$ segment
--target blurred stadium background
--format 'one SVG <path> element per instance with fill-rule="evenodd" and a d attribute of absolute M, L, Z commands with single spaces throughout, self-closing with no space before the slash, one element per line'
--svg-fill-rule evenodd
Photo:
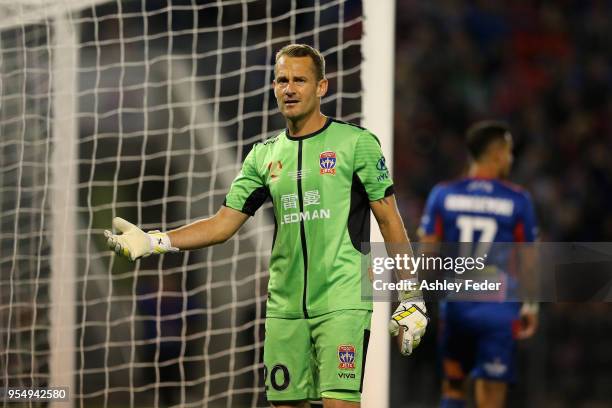
<path fill-rule="evenodd" d="M 116 214 L 148 228 L 171 228 L 215 212 L 250 145 L 283 128 L 269 85 L 274 52 L 288 42 L 306 42 L 320 48 L 327 58 L 330 93 L 323 103 L 324 113 L 350 121 L 361 122 L 362 3 L 357 0 L 117 1 L 101 2 L 70 0 L 59 2 L 20 1 L 0 4 L 0 206 L 0 385 L 46 385 L 50 379 L 53 247 L 59 238 L 52 224 L 57 183 L 48 177 L 64 155 L 53 118 L 63 111 L 54 99 L 58 60 L 71 57 L 53 43 L 60 30 L 53 22 L 57 7 L 81 7 L 66 18 L 78 28 L 79 55 L 75 74 L 78 97 L 73 115 L 78 127 L 77 151 L 71 156 L 78 174 L 67 186 L 74 189 L 76 266 L 76 314 L 74 394 L 78 406 L 264 406 L 261 357 L 267 258 L 273 223 L 266 208 L 235 239 L 218 248 L 170 257 L 142 260 L 136 267 L 107 253 L 102 234 Z M 492 117 L 509 121 L 517 146 L 512 180 L 526 186 L 534 196 L 544 241 L 612 241 L 612 124 L 612 58 L 608 39 L 612 37 L 612 5 L 607 1 L 536 1 L 398 0 L 396 8 L 395 80 L 394 143 L 394 176 L 401 213 L 413 238 L 425 199 L 434 183 L 461 175 L 466 165 L 462 133 L 472 121 Z M 612 307 L 606 303 L 542 305 L 541 328 L 536 338 L 521 344 L 519 382 L 511 389 L 510 406 L 605 407 L 612 405 Z M 436 360 L 436 306 L 431 304 L 433 322 L 418 353 L 409 359 L 391 358 L 390 407 L 432 407 L 438 403 L 440 378 Z"/>
<path fill-rule="evenodd" d="M 612 37 L 612 4 L 607 1 L 553 1 L 447 0 L 428 2 L 406 0 L 397 2 L 394 172 L 402 213 L 413 238 L 428 192 L 437 182 L 458 177 L 465 172 L 467 153 L 462 145 L 464 130 L 474 121 L 492 117 L 509 121 L 515 141 L 515 160 L 511 179 L 527 188 L 534 197 L 543 241 L 612 241 L 612 120 L 612 57 L 608 39 Z M 510 406 L 582 407 L 603 407 L 612 405 L 612 352 L 608 346 L 612 334 L 612 306 L 608 303 L 572 304 L 542 304 L 540 330 L 534 339 L 521 343 L 519 382 L 510 389 Z M 435 323 L 423 348 L 410 362 L 393 360 L 394 383 L 392 387 L 392 407 L 411 406 L 396 390 L 406 383 L 423 406 L 435 406 L 439 380 L 431 361 L 435 348 Z"/>

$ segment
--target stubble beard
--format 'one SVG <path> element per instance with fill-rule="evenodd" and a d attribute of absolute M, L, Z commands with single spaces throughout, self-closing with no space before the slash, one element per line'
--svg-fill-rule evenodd
<path fill-rule="evenodd" d="M 299 111 L 295 113 L 289 113 L 285 111 L 284 114 L 285 119 L 293 123 L 299 123 L 299 122 L 304 120 L 309 117 L 313 113 L 313 109 L 309 110 L 305 110 Z"/>

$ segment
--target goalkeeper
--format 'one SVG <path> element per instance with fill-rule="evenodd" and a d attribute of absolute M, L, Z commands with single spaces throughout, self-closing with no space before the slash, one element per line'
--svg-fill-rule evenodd
<path fill-rule="evenodd" d="M 392 182 L 377 138 L 366 129 L 324 116 L 320 111 L 320 103 L 328 88 L 323 56 L 308 45 L 290 44 L 276 54 L 274 91 L 280 111 L 286 119 L 287 129 L 276 136 L 254 146 L 244 161 L 241 171 L 231 185 L 223 206 L 214 216 L 165 233 L 157 231 L 146 233 L 125 220 L 114 218 L 113 227 L 123 234 L 106 233 L 110 248 L 132 260 L 152 254 L 200 248 L 227 241 L 268 198 L 272 199 L 277 228 L 271 253 L 264 351 L 267 397 L 274 407 L 308 406 L 308 400 L 322 399 L 325 407 L 359 407 L 372 310 L 372 303 L 361 299 L 361 243 L 369 241 L 370 208 L 374 214 L 386 243 L 409 244 L 395 201 Z M 424 333 L 427 322 L 424 305 L 421 300 L 408 294 L 404 298 L 390 323 L 392 334 L 402 334 L 401 348 L 402 354 L 410 354 Z"/>

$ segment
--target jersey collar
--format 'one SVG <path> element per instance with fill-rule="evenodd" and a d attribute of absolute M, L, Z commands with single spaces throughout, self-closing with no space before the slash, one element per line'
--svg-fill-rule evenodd
<path fill-rule="evenodd" d="M 324 126 L 318 130 L 312 133 L 302 136 L 294 137 L 296 136 L 290 136 L 288 128 L 285 129 L 285 134 L 288 139 L 292 141 L 299 141 L 307 139 L 315 136 L 321 133 L 327 129 L 331 124 L 333 122 L 331 118 L 327 116 Z"/>

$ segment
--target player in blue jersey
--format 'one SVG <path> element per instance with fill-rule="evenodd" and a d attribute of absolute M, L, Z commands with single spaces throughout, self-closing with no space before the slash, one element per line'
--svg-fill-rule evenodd
<path fill-rule="evenodd" d="M 511 133 L 505 124 L 495 121 L 481 121 L 469 128 L 466 135 L 471 164 L 468 177 L 457 181 L 437 185 L 430 193 L 422 219 L 419 234 L 423 243 L 454 242 L 533 242 L 536 238 L 537 228 L 533 205 L 528 192 L 503 180 L 509 175 L 513 158 Z M 443 371 L 442 398 L 441 407 L 465 407 L 466 401 L 468 378 L 473 377 L 475 403 L 477 407 L 504 407 L 508 383 L 514 380 L 514 356 L 516 340 L 531 337 L 535 332 L 537 325 L 537 305 L 514 302 L 444 302 L 440 305 L 441 313 L 441 331 L 440 342 Z"/>

